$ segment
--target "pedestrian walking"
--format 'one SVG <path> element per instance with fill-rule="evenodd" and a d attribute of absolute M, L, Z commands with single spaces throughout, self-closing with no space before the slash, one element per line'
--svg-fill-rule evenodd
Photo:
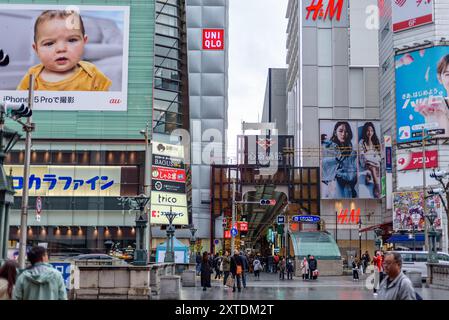
<path fill-rule="evenodd" d="M 196 257 L 196 272 L 197 276 L 200 276 L 201 270 L 201 266 L 202 258 L 200 252 L 197 252 Z"/>
<path fill-rule="evenodd" d="M 309 265 L 309 278 L 313 280 L 316 280 L 318 276 L 318 271 L 317 260 L 313 257 L 315 256 L 310 256 Z"/>
<path fill-rule="evenodd" d="M 217 278 L 220 279 L 221 279 L 221 276 L 222 270 L 219 269 L 223 266 L 221 266 L 222 258 L 220 254 L 218 254 L 214 259 L 214 266 L 215 272 L 216 274 L 214 279 L 216 280 Z"/>
<path fill-rule="evenodd" d="M 229 277 L 230 273 L 230 261 L 229 252 L 225 250 L 225 254 L 222 261 L 222 266 L 224 275 L 223 284 L 225 288 L 229 287 L 226 285 L 228 277 Z"/>
<path fill-rule="evenodd" d="M 279 259 L 279 257 L 276 253 L 273 258 L 274 269 L 274 273 L 277 273 L 278 269 Z"/>
<path fill-rule="evenodd" d="M 260 280 L 260 271 L 262 270 L 262 266 L 259 257 L 256 257 L 253 262 L 253 265 L 254 275 L 257 280 Z"/>
<path fill-rule="evenodd" d="M 374 270 L 374 281 L 373 292 L 374 296 L 377 296 L 377 292 L 383 280 L 383 260 L 382 255 L 380 251 L 377 251 L 377 252 L 373 258 Z"/>
<path fill-rule="evenodd" d="M 302 278 L 303 280 L 307 280 L 309 276 L 309 271 L 308 262 L 306 257 L 304 257 L 300 265 L 301 272 L 302 274 Z"/>
<path fill-rule="evenodd" d="M 279 275 L 279 279 L 281 280 L 285 280 L 286 263 L 286 261 L 284 257 L 282 257 L 281 259 L 280 257 L 279 268 L 280 273 Z"/>
<path fill-rule="evenodd" d="M 354 281 L 358 281 L 359 279 L 359 275 L 357 263 L 357 259 L 354 259 L 351 255 L 352 263 L 353 280 Z"/>
<path fill-rule="evenodd" d="M 18 265 L 16 261 L 12 260 L 7 260 L 0 268 L 0 300 L 10 300 L 13 298 L 13 294 L 14 286 L 16 282 L 17 272 Z"/>
<path fill-rule="evenodd" d="M 208 290 L 206 288 L 211 287 L 211 278 L 212 268 L 209 257 L 208 258 L 208 254 L 205 250 L 203 253 L 200 272 L 201 272 L 201 286 L 203 287 L 203 291 L 204 291 Z"/>
<path fill-rule="evenodd" d="M 234 279 L 233 292 L 235 292 L 236 286 L 237 284 L 238 291 L 241 292 L 241 276 L 243 272 L 243 263 L 238 251 L 239 250 L 235 250 L 234 253 L 233 257 L 231 259 L 230 267 L 230 271 L 232 274 Z"/>
<path fill-rule="evenodd" d="M 13 300 L 67 300 L 67 293 L 63 278 L 61 273 L 55 269 L 52 265 L 48 264 L 48 255 L 46 249 L 41 246 L 33 246 L 27 254 L 28 261 L 31 263 L 31 266 L 22 272 L 17 279 L 13 294 Z"/>
<path fill-rule="evenodd" d="M 267 272 L 269 273 L 273 273 L 274 271 L 274 257 L 271 255 L 270 254 L 267 258 Z"/>
<path fill-rule="evenodd" d="M 247 256 L 241 250 L 240 255 L 240 256 L 242 260 L 243 266 L 243 270 L 241 275 L 243 287 L 246 288 L 246 275 L 249 271 L 249 264 Z"/>
<path fill-rule="evenodd" d="M 402 258 L 400 253 L 388 253 L 385 257 L 384 265 L 386 274 L 385 278 L 382 282 L 380 286 L 379 291 L 378 298 L 382 300 L 415 300 L 421 297 L 417 296 L 417 295 L 409 278 L 405 276 L 401 269 L 402 269 Z"/>
<path fill-rule="evenodd" d="M 287 261 L 286 269 L 287 271 L 287 278 L 288 280 L 292 280 L 293 278 L 294 269 L 293 262 L 291 258 L 290 257 Z"/>
<path fill-rule="evenodd" d="M 366 273 L 366 270 L 371 260 L 368 251 L 367 251 L 362 255 L 363 267 L 363 273 Z"/>

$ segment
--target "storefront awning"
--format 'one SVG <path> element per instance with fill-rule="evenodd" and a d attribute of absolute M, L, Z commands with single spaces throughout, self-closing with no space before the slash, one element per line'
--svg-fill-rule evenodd
<path fill-rule="evenodd" d="M 415 240 L 415 243 L 420 242 L 425 242 L 425 238 L 423 233 L 416 233 L 414 239 L 413 237 L 409 238 L 410 237 L 409 234 L 395 234 L 390 237 L 386 242 L 389 243 L 413 243 Z"/>

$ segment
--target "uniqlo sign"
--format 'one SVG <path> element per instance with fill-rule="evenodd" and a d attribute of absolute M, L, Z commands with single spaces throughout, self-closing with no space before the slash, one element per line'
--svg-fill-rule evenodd
<path fill-rule="evenodd" d="M 428 24 L 433 22 L 433 0 L 391 0 L 392 6 L 392 10 L 393 32 L 397 32 L 410 29 L 423 25 Z"/>
<path fill-rule="evenodd" d="M 422 152 L 416 152 L 414 153 L 404 154 L 398 155 L 397 162 L 397 167 L 398 171 L 421 169 L 423 168 Z M 426 164 L 426 168 L 434 168 L 438 167 L 438 150 L 425 151 Z"/>
<path fill-rule="evenodd" d="M 203 50 L 224 50 L 224 29 L 203 29 Z"/>

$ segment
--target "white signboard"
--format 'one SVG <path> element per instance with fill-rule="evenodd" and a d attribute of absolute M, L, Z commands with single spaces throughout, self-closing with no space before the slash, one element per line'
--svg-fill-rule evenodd
<path fill-rule="evenodd" d="M 185 253 L 184 251 L 174 251 L 175 259 L 175 263 L 184 263 Z M 163 250 L 159 251 L 158 259 L 157 263 L 163 263 L 165 258 L 166 251 L 161 251 Z"/>
<path fill-rule="evenodd" d="M 165 192 L 152 191 L 151 194 L 151 204 L 154 205 L 176 206 L 183 206 L 183 207 L 187 206 L 187 199 L 186 194 L 169 193 Z"/>
<path fill-rule="evenodd" d="M 423 25 L 428 24 L 433 22 L 433 0 L 391 0 L 392 5 L 392 9 L 393 31 L 397 32 L 417 27 Z"/>
<path fill-rule="evenodd" d="M 184 150 L 182 145 L 177 145 L 167 144 L 159 142 L 152 142 L 152 153 L 157 155 L 161 155 L 171 157 L 179 158 L 183 159 L 184 157 Z"/>
<path fill-rule="evenodd" d="M 179 207 L 173 206 L 157 205 L 151 204 L 151 224 L 160 224 L 167 225 L 170 223 L 166 217 L 166 213 L 170 213 L 170 208 L 172 212 L 177 214 L 173 221 L 173 225 L 188 225 L 188 214 L 187 207 Z"/>

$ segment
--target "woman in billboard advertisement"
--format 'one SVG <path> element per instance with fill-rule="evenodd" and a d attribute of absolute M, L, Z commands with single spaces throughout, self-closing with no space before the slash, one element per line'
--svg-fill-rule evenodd
<path fill-rule="evenodd" d="M 323 134 L 321 137 L 321 141 L 323 149 L 322 166 L 322 178 L 324 198 L 357 198 L 356 186 L 357 182 L 357 167 L 356 162 L 357 156 L 352 144 L 353 134 L 350 124 L 345 121 L 340 121 L 335 124 L 331 138 L 327 141 L 327 135 Z"/>
<path fill-rule="evenodd" d="M 366 122 L 363 126 L 361 136 L 359 143 L 359 151 L 360 173 L 365 172 L 365 185 L 369 186 L 373 185 L 371 197 L 376 198 L 380 198 L 381 192 L 380 176 L 381 158 L 380 142 L 377 136 L 375 127 L 372 122 Z"/>

